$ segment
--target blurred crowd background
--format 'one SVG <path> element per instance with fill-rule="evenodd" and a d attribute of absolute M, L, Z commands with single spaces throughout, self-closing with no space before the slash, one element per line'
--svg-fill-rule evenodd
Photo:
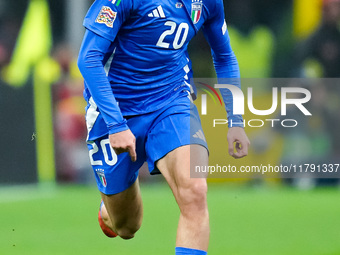
<path fill-rule="evenodd" d="M 86 131 L 84 115 L 85 102 L 82 97 L 83 81 L 75 63 L 84 31 L 82 21 L 93 0 L 15 0 L 0 0 L 0 170 L 0 185 L 42 182 L 59 182 L 94 183 L 86 146 Z M 238 58 L 242 78 L 340 78 L 340 0 L 225 0 L 225 12 L 233 48 Z M 271 158 L 273 164 L 289 162 L 295 157 L 306 163 L 318 162 L 323 163 L 339 163 L 340 155 L 339 115 L 340 111 L 340 83 L 335 79 L 325 85 L 312 85 L 313 120 L 306 126 L 277 135 L 273 139 L 266 131 L 249 133 L 254 146 L 250 160 Z M 205 41 L 203 35 L 199 34 L 192 42 L 189 49 L 193 64 L 195 77 L 214 77 L 214 71 L 211 59 L 209 46 Z M 338 179 L 314 179 L 303 183 L 309 187 L 320 184 L 338 184 Z M 271 90 L 265 90 L 258 97 L 271 99 Z M 141 177 L 144 181 L 150 181 L 147 171 L 143 171 Z M 275 150 L 267 144 L 276 143 Z"/>

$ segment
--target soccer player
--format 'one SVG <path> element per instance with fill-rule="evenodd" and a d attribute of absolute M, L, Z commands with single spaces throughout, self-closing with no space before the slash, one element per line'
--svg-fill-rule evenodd
<path fill-rule="evenodd" d="M 205 178 L 190 178 L 190 167 L 197 165 L 203 166 L 208 164 L 208 153 L 197 110 L 190 98 L 191 87 L 187 81 L 191 72 L 187 49 L 188 43 L 202 27 L 205 35 L 212 49 L 215 68 L 219 78 L 239 78 L 239 70 L 236 58 L 230 46 L 222 0 L 96 0 L 88 11 L 84 21 L 86 31 L 79 55 L 78 65 L 85 81 L 84 97 L 88 103 L 86 117 L 88 132 L 87 142 L 91 161 L 102 198 L 99 214 L 99 223 L 104 233 L 109 237 L 119 236 L 125 239 L 132 238 L 141 225 L 143 212 L 138 178 L 138 172 L 143 163 L 147 162 L 151 174 L 161 173 L 168 183 L 176 199 L 180 212 L 176 243 L 176 254 L 207 254 L 209 238 L 209 218 L 206 198 L 207 184 Z M 249 142 L 243 128 L 236 125 L 228 130 L 229 153 L 237 159 L 247 155 Z M 228 115 L 228 120 L 241 125 L 242 117 L 232 114 L 232 97 L 228 91 L 221 91 Z"/>

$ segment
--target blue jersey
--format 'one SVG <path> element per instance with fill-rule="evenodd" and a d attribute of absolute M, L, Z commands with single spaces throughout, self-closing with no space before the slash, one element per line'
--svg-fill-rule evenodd
<path fill-rule="evenodd" d="M 116 133 L 127 129 L 126 122 L 124 116 L 138 115 L 155 111 L 171 102 L 183 90 L 190 90 L 187 80 L 191 72 L 187 49 L 188 43 L 201 28 L 211 47 L 215 68 L 219 78 L 239 78 L 239 70 L 236 58 L 231 48 L 225 20 L 222 0 L 96 0 L 88 11 L 83 24 L 87 29 L 79 56 L 78 64 L 85 80 L 85 88 L 84 95 L 91 113 L 87 114 L 88 126 L 93 127 L 93 119 L 102 118 L 101 128 L 107 129 L 109 133 Z M 232 102 L 231 93 L 222 93 L 228 114 L 228 118 L 234 122 L 240 122 L 241 117 L 232 115 Z"/>

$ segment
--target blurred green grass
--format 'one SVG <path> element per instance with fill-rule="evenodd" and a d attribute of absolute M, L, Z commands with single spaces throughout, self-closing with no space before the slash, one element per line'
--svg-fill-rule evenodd
<path fill-rule="evenodd" d="M 16 187 L 0 189 L 0 254 L 21 255 L 32 254 L 37 255 L 114 254 L 125 255 L 136 254 L 140 255 L 149 254 L 174 255 L 175 237 L 179 212 L 168 186 L 161 184 L 142 184 L 142 193 L 144 205 L 144 219 L 142 227 L 134 239 L 126 241 L 118 238 L 112 239 L 106 238 L 101 232 L 97 223 L 97 218 L 100 196 L 94 187 L 70 186 L 58 186 L 54 188 Z M 283 187 L 258 188 L 209 184 L 209 201 L 211 224 L 211 237 L 209 255 L 223 255 L 227 254 L 238 255 L 270 255 L 335 255 L 340 254 L 340 190 L 336 188 L 318 189 L 307 191 L 302 191 L 291 188 Z"/>

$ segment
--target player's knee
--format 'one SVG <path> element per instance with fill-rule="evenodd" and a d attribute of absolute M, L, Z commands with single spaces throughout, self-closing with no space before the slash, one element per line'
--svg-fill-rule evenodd
<path fill-rule="evenodd" d="M 140 226 L 141 225 L 135 225 L 133 226 L 125 226 L 116 228 L 116 233 L 123 239 L 132 239 L 135 235 L 135 233 L 139 230 Z"/>
<path fill-rule="evenodd" d="M 178 187 L 178 196 L 177 200 L 182 213 L 201 213 L 207 210 L 207 184 L 205 179 L 198 179 L 196 180 L 186 187 Z"/>

